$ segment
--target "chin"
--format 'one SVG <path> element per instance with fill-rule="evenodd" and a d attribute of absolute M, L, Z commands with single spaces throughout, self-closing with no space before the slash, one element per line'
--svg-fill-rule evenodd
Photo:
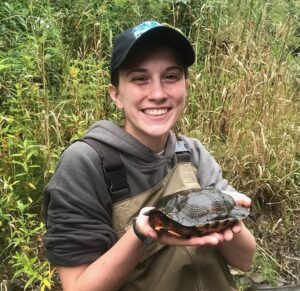
<path fill-rule="evenodd" d="M 146 131 L 148 135 L 153 137 L 157 138 L 161 137 L 162 138 L 166 136 L 168 136 L 170 130 L 169 126 L 168 128 L 162 129 L 155 128 L 150 130 Z"/>

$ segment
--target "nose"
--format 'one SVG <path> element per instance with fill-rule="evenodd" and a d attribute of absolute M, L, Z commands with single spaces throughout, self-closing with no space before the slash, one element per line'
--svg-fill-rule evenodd
<path fill-rule="evenodd" d="M 150 89 L 150 93 L 149 96 L 151 100 L 160 101 L 166 99 L 166 94 L 163 83 L 161 80 L 153 80 L 152 83 L 152 85 Z"/>

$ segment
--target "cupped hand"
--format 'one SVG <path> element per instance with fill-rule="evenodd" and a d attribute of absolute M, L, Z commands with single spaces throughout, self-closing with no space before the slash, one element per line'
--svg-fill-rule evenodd
<path fill-rule="evenodd" d="M 216 232 L 212 233 L 199 237 L 193 237 L 189 239 L 186 239 L 166 234 L 162 234 L 158 235 L 160 236 L 157 240 L 162 244 L 174 245 L 189 246 L 194 246 L 213 245 L 217 245 L 225 241 L 231 241 L 234 237 L 237 234 L 241 232 L 244 226 L 243 222 L 239 220 L 234 225 L 223 230 L 219 232 Z"/>
<path fill-rule="evenodd" d="M 184 238 L 175 236 L 171 234 L 159 234 L 157 240 L 160 244 L 166 245 L 181 246 L 196 246 L 213 245 L 217 245 L 222 242 L 224 241 L 224 236 L 222 233 L 218 233 L 214 232 L 216 233 L 212 233 L 199 237 Z"/>
<path fill-rule="evenodd" d="M 141 209 L 141 210 L 136 220 L 136 226 L 139 232 L 145 236 L 154 240 L 155 240 L 161 244 L 165 245 L 182 246 L 195 246 L 212 245 L 216 245 L 225 240 L 224 233 L 220 232 L 221 233 L 211 233 L 207 235 L 199 237 L 185 238 L 166 233 L 161 233 L 156 231 L 150 226 L 149 221 L 148 212 L 154 207 L 145 207 Z"/>

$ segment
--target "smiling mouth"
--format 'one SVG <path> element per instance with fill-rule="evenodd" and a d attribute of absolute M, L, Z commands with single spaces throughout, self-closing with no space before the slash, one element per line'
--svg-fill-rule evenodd
<path fill-rule="evenodd" d="M 146 109 L 142 111 L 147 115 L 154 116 L 158 116 L 166 114 L 168 111 L 168 109 L 166 108 L 154 108 L 150 109 Z"/>

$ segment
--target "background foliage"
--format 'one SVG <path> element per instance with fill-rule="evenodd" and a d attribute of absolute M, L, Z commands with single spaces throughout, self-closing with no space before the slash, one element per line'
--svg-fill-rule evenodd
<path fill-rule="evenodd" d="M 148 19 L 154 19 L 174 25 L 183 31 L 192 41 L 197 54 L 197 61 L 190 71 L 191 86 L 188 103 L 184 115 L 178 124 L 177 131 L 199 138 L 214 155 L 223 168 L 225 177 L 238 189 L 253 198 L 252 215 L 248 225 L 256 236 L 258 249 L 253 269 L 247 274 L 235 273 L 241 284 L 241 289 L 251 281 L 277 284 L 299 280 L 300 260 L 299 218 L 300 202 L 300 95 L 299 45 L 300 29 L 299 25 L 300 3 L 296 0 L 223 0 L 165 0 L 142 1 L 124 0 L 60 0 L 11 0 L 1 2 L 0 9 L 0 196 L 0 290 L 54 289 L 57 284 L 55 272 L 44 258 L 42 243 L 44 228 L 41 206 L 43 188 L 53 173 L 61 151 L 72 140 L 81 136 L 92 123 L 99 119 L 121 120 L 121 116 L 112 104 L 107 94 L 106 87 L 109 81 L 108 66 L 113 37 L 122 30 Z"/>

